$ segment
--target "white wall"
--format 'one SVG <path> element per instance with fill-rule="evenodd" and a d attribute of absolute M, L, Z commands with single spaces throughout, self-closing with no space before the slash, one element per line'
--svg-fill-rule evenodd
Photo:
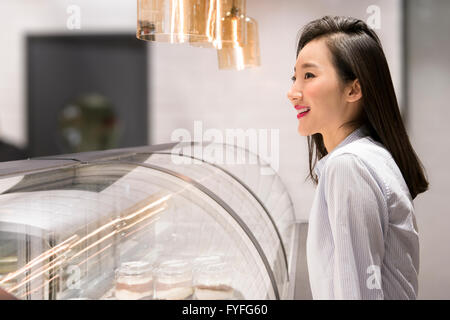
<path fill-rule="evenodd" d="M 450 211 L 448 203 L 448 195 L 450 176 L 450 171 L 448 161 L 450 157 L 450 145 L 448 141 L 450 133 L 450 112 L 449 103 L 450 99 L 449 84 L 450 64 L 449 60 L 450 44 L 448 33 L 450 29 L 450 21 L 447 16 L 450 11 L 450 2 L 445 0 L 435 1 L 420 1 L 415 0 L 410 1 L 412 12 L 409 28 L 410 33 L 409 62 L 411 67 L 408 71 L 410 75 L 408 94 L 410 113 L 409 130 L 414 147 L 427 170 L 431 189 L 425 193 L 418 196 L 414 201 L 417 214 L 421 248 L 421 258 L 419 278 L 419 297 L 423 299 L 450 299 Z"/>

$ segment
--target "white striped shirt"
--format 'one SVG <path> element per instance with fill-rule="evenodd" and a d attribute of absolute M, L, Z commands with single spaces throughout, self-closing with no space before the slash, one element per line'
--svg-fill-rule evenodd
<path fill-rule="evenodd" d="M 313 299 L 416 299 L 418 290 L 419 254 L 419 240 L 412 199 L 401 172 L 391 155 L 383 145 L 375 141 L 368 135 L 366 126 L 362 126 L 350 134 L 330 153 L 318 161 L 314 170 L 319 179 L 309 219 L 307 243 L 307 262 Z"/>

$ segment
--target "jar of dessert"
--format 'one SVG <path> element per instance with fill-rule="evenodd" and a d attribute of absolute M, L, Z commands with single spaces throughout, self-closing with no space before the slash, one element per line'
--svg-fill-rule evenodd
<path fill-rule="evenodd" d="M 232 285 L 232 271 L 231 267 L 226 261 L 214 263 L 203 264 L 196 269 L 193 277 L 194 291 L 194 298 L 200 300 L 229 300 L 233 298 L 234 291 Z"/>
<path fill-rule="evenodd" d="M 153 278 L 153 266 L 148 262 L 140 261 L 123 262 L 120 267 L 116 272 L 115 289 L 115 297 L 119 300 L 128 300 L 151 299 L 153 298 L 154 287 Z"/>
<path fill-rule="evenodd" d="M 192 298 L 193 291 L 192 282 L 192 266 L 190 262 L 185 260 L 166 260 L 160 264 L 155 274 L 155 299 L 168 300 L 183 300 Z"/>

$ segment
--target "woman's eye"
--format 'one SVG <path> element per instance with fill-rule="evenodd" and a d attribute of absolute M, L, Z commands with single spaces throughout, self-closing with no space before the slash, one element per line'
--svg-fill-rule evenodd
<path fill-rule="evenodd" d="M 315 77 L 315 75 L 309 72 L 307 72 L 306 74 L 305 72 L 305 77 L 303 78 L 307 79 L 311 77 Z M 294 76 L 293 75 L 291 79 L 294 83 L 296 81 L 296 77 Z"/>

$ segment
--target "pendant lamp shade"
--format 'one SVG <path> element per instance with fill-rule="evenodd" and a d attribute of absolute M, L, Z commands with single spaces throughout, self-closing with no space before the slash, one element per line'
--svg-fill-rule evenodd
<path fill-rule="evenodd" d="M 137 38 L 141 40 L 174 43 L 187 43 L 193 46 L 217 49 L 219 69 L 234 69 L 239 70 L 260 65 L 260 57 L 257 22 L 246 15 L 246 0 L 137 0 Z"/>
<path fill-rule="evenodd" d="M 233 47 L 238 43 L 242 45 L 243 37 L 245 33 L 245 24 L 246 0 L 138 0 L 138 9 L 137 38 L 142 40 L 162 42 L 179 43 L 189 42 L 192 46 L 208 47 L 212 48 Z"/>
<path fill-rule="evenodd" d="M 137 38 L 142 40 L 175 43 L 187 43 L 191 38 L 202 37 L 201 32 L 202 26 L 196 14 L 200 5 L 204 4 L 207 0 L 138 0 L 138 5 Z"/>
<path fill-rule="evenodd" d="M 260 58 L 260 54 L 258 34 L 258 28 L 256 20 L 255 20 L 250 17 L 245 17 L 245 28 L 246 32 L 243 38 L 245 43 L 242 47 L 238 46 L 231 47 L 225 46 L 221 49 L 217 50 L 219 69 L 229 69 L 242 70 L 246 68 L 256 67 L 261 65 Z"/>

